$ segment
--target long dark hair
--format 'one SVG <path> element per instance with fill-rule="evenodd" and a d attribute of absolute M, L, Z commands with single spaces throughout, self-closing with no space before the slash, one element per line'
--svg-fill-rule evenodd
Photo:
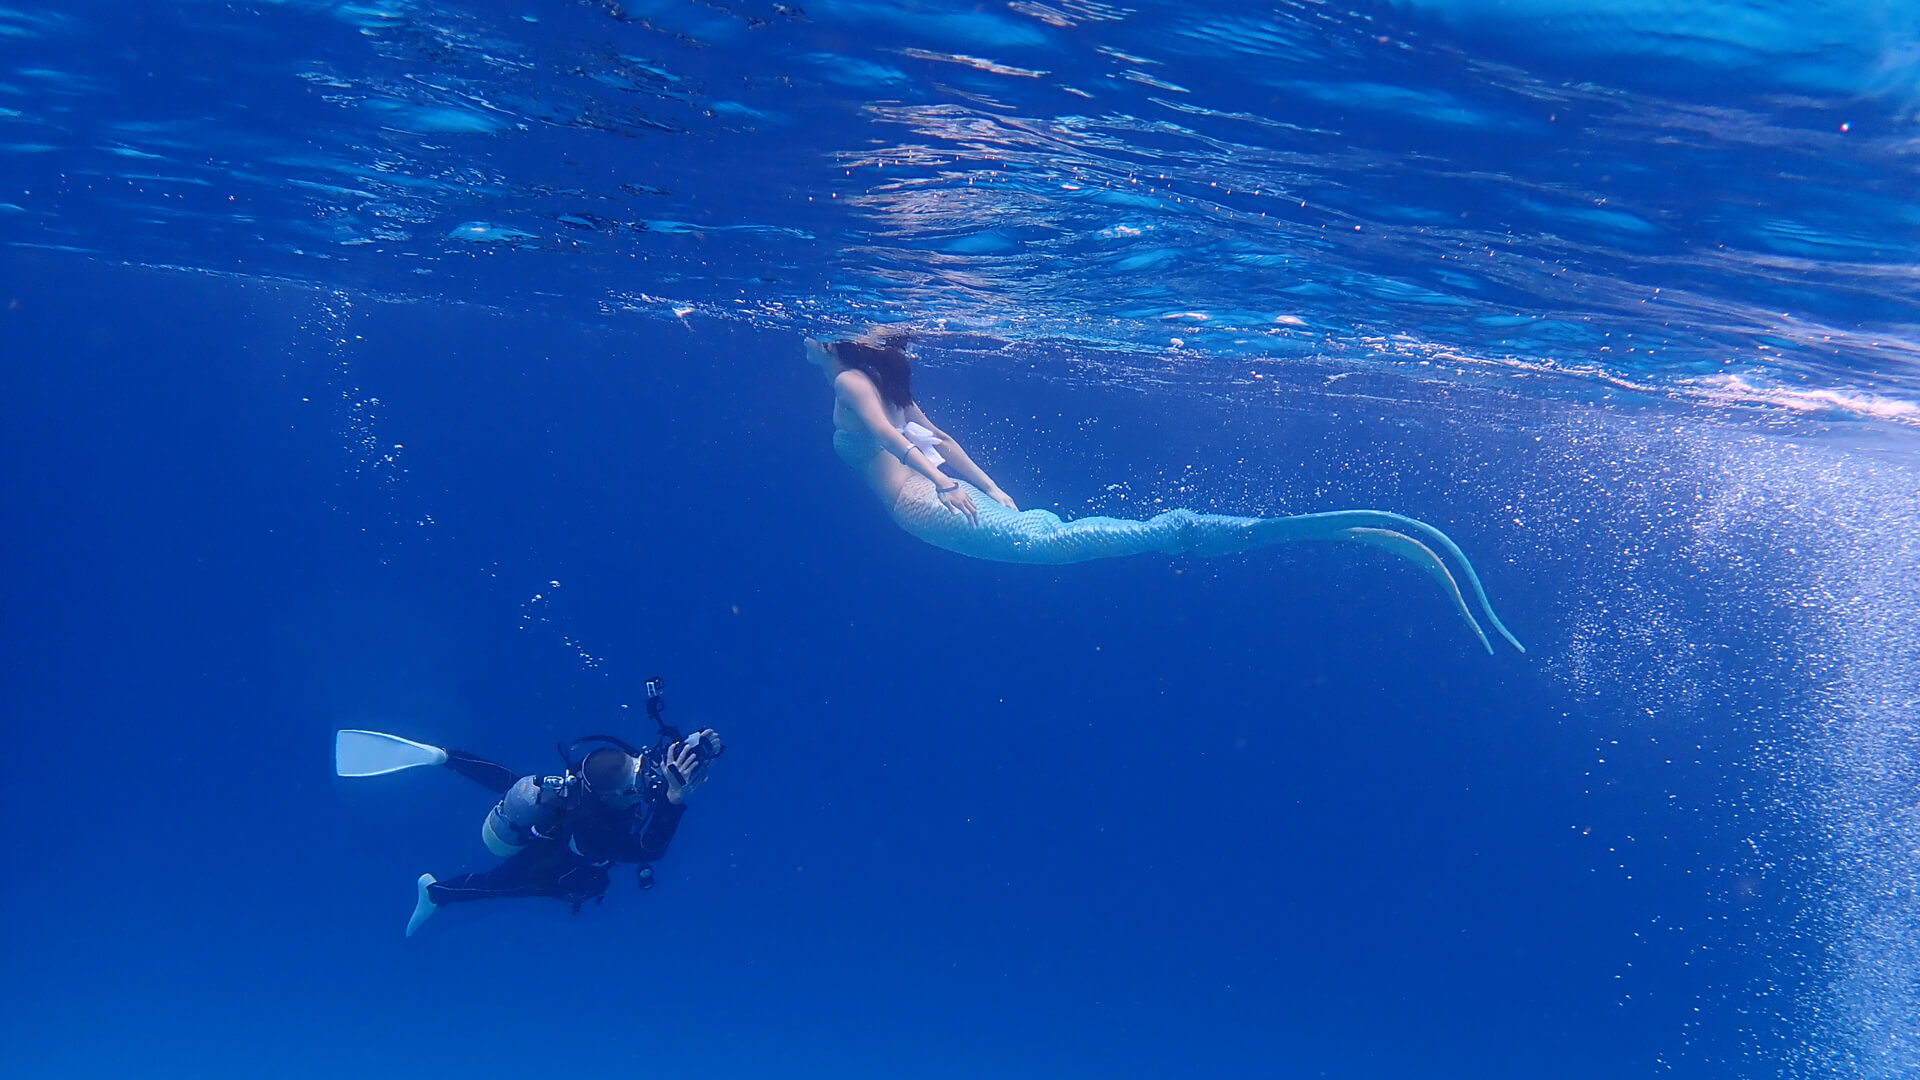
<path fill-rule="evenodd" d="M 860 371 L 872 379 L 884 400 L 895 407 L 904 409 L 913 404 L 911 385 L 911 362 L 899 345 L 903 337 L 883 338 L 879 344 L 860 341 L 839 341 L 829 346 L 835 358 L 847 368 Z"/>

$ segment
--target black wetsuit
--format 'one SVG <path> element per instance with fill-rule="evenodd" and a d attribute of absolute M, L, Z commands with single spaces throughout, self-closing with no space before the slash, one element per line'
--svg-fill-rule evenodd
<path fill-rule="evenodd" d="M 487 872 L 460 875 L 428 885 L 429 897 L 435 905 L 493 898 L 551 897 L 572 903 L 576 911 L 585 901 L 601 899 L 609 886 L 608 867 L 614 863 L 637 863 L 642 887 L 651 886 L 651 863 L 664 855 L 686 807 L 668 801 L 662 788 L 649 788 L 644 799 L 630 810 L 614 811 L 588 795 L 569 796 L 549 839 L 534 842 Z M 451 749 L 445 766 L 504 796 L 520 777 L 506 767 Z"/>

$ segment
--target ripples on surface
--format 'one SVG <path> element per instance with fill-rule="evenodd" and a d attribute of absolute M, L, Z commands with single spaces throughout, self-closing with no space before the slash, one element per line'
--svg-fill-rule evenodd
<path fill-rule="evenodd" d="M 1415 354 L 1447 348 L 1484 365 L 1626 380 L 1701 399 L 1914 422 L 1917 229 L 1910 203 L 1914 46 L 1895 20 L 1830 19 L 1815 7 L 1701 4 L 1673 13 L 1656 33 L 1633 4 L 1488 6 L 1470 3 L 1335 7 L 1294 0 L 1265 15 L 1164 4 L 704 4 L 591 0 L 518 12 L 404 0 L 343 4 L 307 0 L 244 10 L 203 2 L 121 18 L 18 6 L 0 12 L 0 132 L 19 182 L 2 207 L 13 243 L 492 304 L 578 301 L 663 314 L 682 307 L 785 323 L 891 317 L 1018 337 L 1057 336 L 1145 351 L 1124 372 L 1152 371 L 1176 337 L 1185 363 L 1310 354 L 1367 333 Z M 188 53 L 141 46 L 154 40 L 195 42 Z M 1809 58 L 1861 57 L 1848 69 Z"/>

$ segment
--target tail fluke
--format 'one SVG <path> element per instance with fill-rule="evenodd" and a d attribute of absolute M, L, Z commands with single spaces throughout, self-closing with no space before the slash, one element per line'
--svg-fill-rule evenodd
<path fill-rule="evenodd" d="M 1484 631 L 1469 609 L 1456 581 L 1444 561 L 1419 540 L 1395 530 L 1355 526 L 1342 531 L 1345 538 L 1385 550 L 1410 561 L 1426 570 L 1452 602 L 1461 619 L 1471 628 L 1489 655 L 1495 652 Z"/>
<path fill-rule="evenodd" d="M 345 777 L 358 777 L 382 775 L 418 766 L 444 764 L 448 758 L 447 752 L 440 748 L 384 733 L 353 729 L 340 729 L 336 736 L 335 758 L 336 774 Z"/>

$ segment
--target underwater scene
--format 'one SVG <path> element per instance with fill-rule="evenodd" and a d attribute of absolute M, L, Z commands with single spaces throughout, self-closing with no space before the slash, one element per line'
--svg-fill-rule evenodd
<path fill-rule="evenodd" d="M 0 344 L 10 606 L 4 677 L 11 855 L 0 885 L 0 1075 L 11 1077 L 1232 1077 L 1489 1080 L 1920 1077 L 1920 20 L 1905 0 L 798 0 L 0 0 Z"/>

